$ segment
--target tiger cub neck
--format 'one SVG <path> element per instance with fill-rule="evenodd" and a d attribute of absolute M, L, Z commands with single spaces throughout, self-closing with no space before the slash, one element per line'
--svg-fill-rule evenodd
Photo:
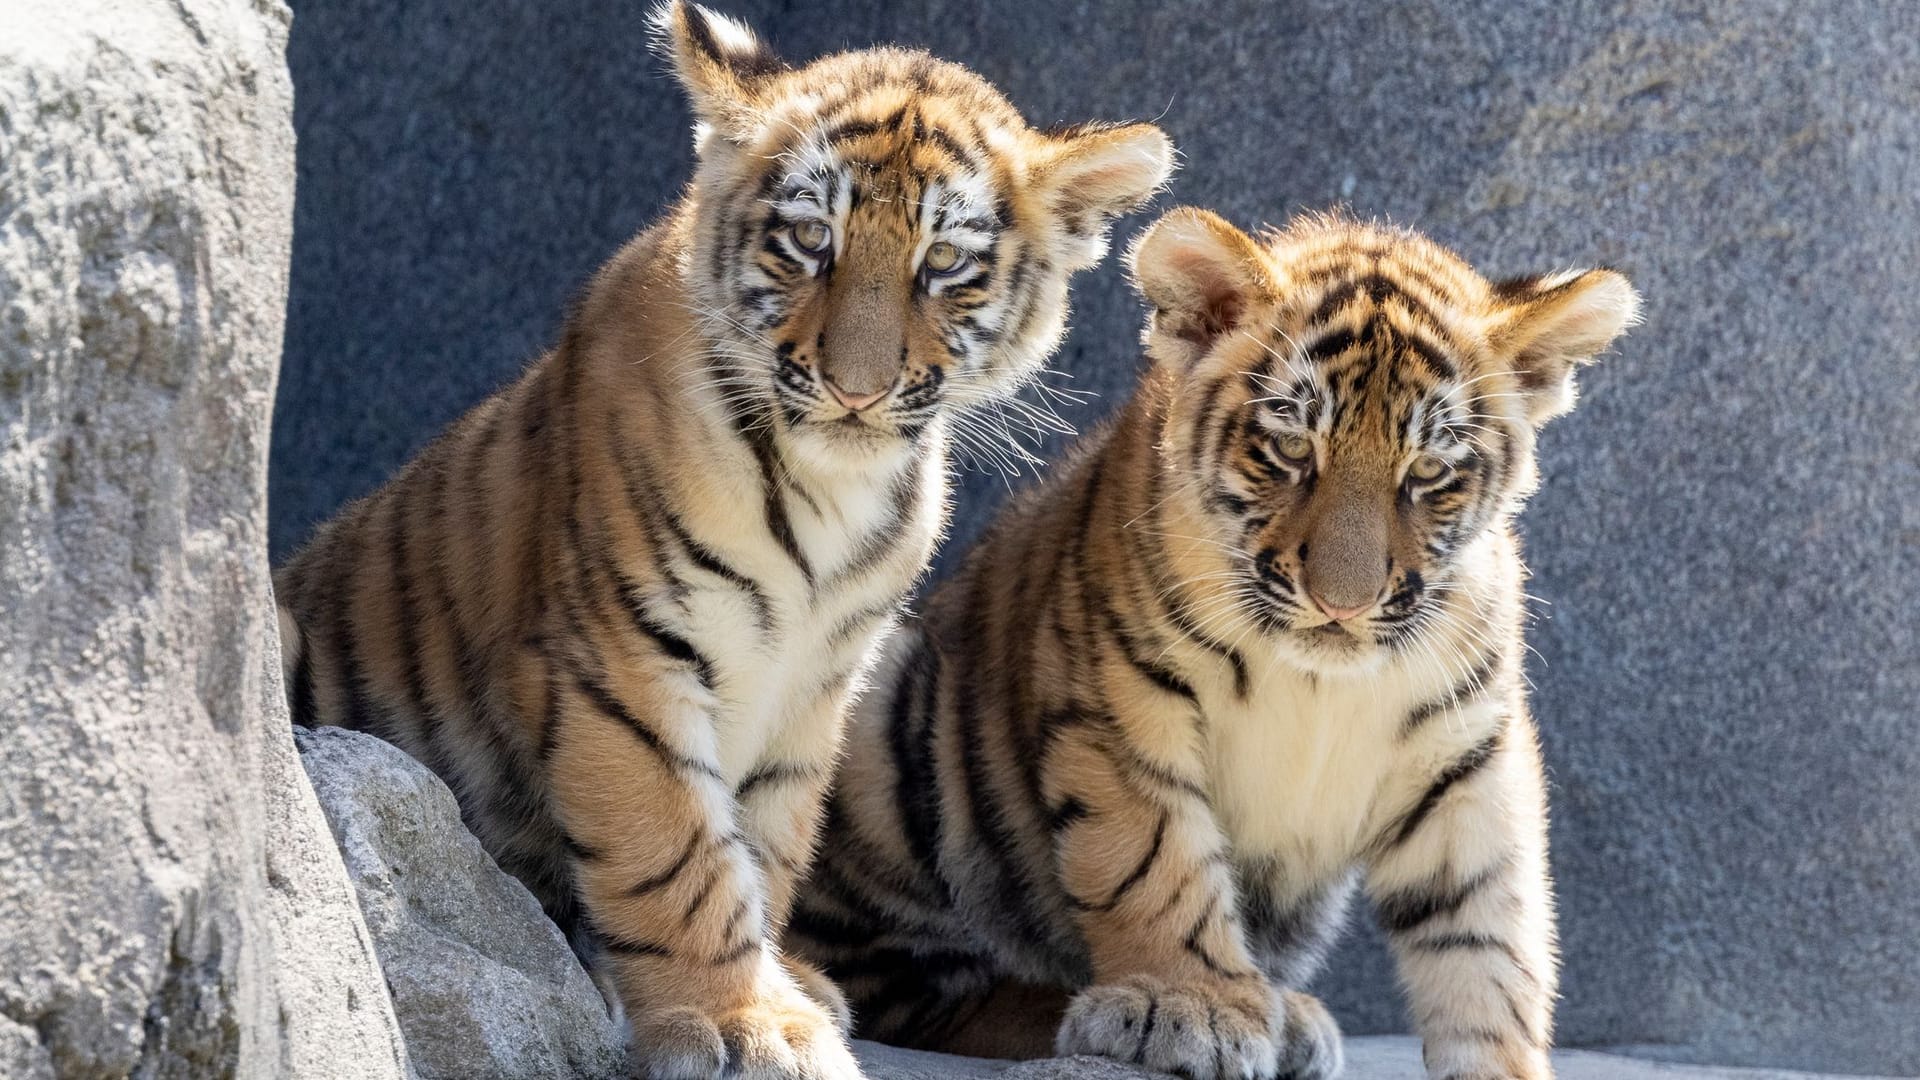
<path fill-rule="evenodd" d="M 1518 560 L 1510 533 L 1495 529 L 1464 554 L 1452 606 L 1458 614 L 1458 628 L 1413 652 L 1395 653 L 1367 670 L 1327 672 L 1306 670 L 1284 654 L 1250 652 L 1247 694 L 1239 696 L 1225 679 L 1196 686 L 1206 718 L 1206 766 L 1221 823 L 1239 857 L 1277 860 L 1293 866 L 1302 882 L 1334 880 L 1345 874 L 1381 830 L 1380 808 L 1402 805 L 1413 788 L 1427 783 L 1436 764 L 1451 761 L 1486 738 L 1512 709 L 1500 694 L 1476 706 L 1449 710 L 1432 723 L 1411 722 L 1456 696 L 1462 685 L 1494 684 L 1519 659 L 1488 655 L 1480 642 L 1508 637 L 1492 628 L 1516 617 Z"/>

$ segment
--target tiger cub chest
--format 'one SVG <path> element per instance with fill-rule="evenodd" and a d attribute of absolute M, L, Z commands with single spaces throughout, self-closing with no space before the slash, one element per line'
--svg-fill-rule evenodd
<path fill-rule="evenodd" d="M 688 637 L 714 665 L 713 702 L 722 772 L 743 775 L 764 761 L 769 747 L 805 724 L 804 738 L 831 739 L 837 731 L 837 707 L 870 660 L 878 641 L 930 554 L 940 526 L 945 493 L 937 483 L 922 483 L 922 472 L 938 477 L 940 471 L 917 464 L 912 471 L 877 482 L 858 478 L 790 484 L 768 499 L 757 489 L 742 493 L 731 518 L 701 522 L 703 539 L 731 572 L 688 574 L 676 604 Z"/>
<path fill-rule="evenodd" d="M 1393 677 L 1343 679 L 1311 678 L 1287 668 L 1256 676 L 1245 698 L 1225 693 L 1207 702 L 1208 776 L 1216 813 L 1237 860 L 1272 866 L 1302 884 L 1332 881 L 1346 876 L 1378 827 L 1384 810 L 1416 763 L 1395 733 L 1424 688 Z"/>

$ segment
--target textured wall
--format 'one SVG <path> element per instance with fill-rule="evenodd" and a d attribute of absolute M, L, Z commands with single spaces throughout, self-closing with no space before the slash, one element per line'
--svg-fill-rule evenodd
<path fill-rule="evenodd" d="M 0 1075 L 10 1079 L 400 1077 L 405 1073 L 399 1032 L 338 852 L 295 757 L 281 685 L 265 553 L 267 432 L 281 342 L 291 231 L 294 136 L 285 49 L 289 12 L 278 0 L 5 0 L 0 5 Z"/>
<path fill-rule="evenodd" d="M 1171 200 L 1211 205 L 1246 225 L 1335 201 L 1426 228 L 1496 273 L 1605 261 L 1629 271 L 1649 299 L 1649 321 L 1586 380 L 1585 405 L 1545 436 L 1546 485 L 1527 520 L 1540 616 L 1532 671 L 1551 764 L 1567 970 L 1561 1032 L 1570 1043 L 1638 1044 L 1671 1056 L 1885 1072 L 1920 1072 L 1920 604 L 1920 373 L 1920 5 L 1842 2 L 1340 3 L 743 2 L 730 4 L 794 56 L 886 39 L 922 44 L 996 79 L 1036 122 L 1158 116 L 1186 154 Z M 291 49 L 301 147 L 293 290 L 271 489 L 278 552 L 344 499 L 368 489 L 444 422 L 512 373 L 554 334 L 566 298 L 588 272 L 667 201 L 688 174 L 686 115 L 672 85 L 645 52 L 640 2 L 308 0 L 299 4 Z M 1060 361 L 1081 388 L 1121 394 L 1135 372 L 1137 311 L 1112 264 L 1081 281 L 1076 329 Z M 1351 1030 L 1393 1030 L 1404 1023 L 1382 955 L 1365 935 L 1321 983 Z M 957 525 L 963 537 L 992 509 L 1001 481 L 974 476 Z"/>

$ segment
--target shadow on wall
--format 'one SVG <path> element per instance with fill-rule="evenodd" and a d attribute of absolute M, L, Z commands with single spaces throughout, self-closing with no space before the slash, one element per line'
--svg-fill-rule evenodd
<path fill-rule="evenodd" d="M 1920 206 L 1910 193 L 1920 151 L 1920 12 L 1901 6 L 1638 2 L 1565 8 L 1494 3 L 912 3 L 851 2 L 729 5 L 793 56 L 886 40 L 925 45 L 994 79 L 1039 124 L 1084 117 L 1159 118 L 1186 155 L 1168 201 L 1207 204 L 1246 225 L 1334 202 L 1423 227 L 1495 272 L 1577 261 L 1621 266 L 1650 298 L 1649 321 L 1586 379 L 1586 404 L 1544 435 L 1545 486 L 1527 520 L 1540 617 L 1531 672 L 1548 747 L 1567 972 L 1560 1033 L 1568 1044 L 1634 1044 L 1667 1056 L 1873 1072 L 1920 1072 L 1920 740 L 1913 738 L 1920 679 L 1920 617 L 1906 589 L 1920 563 Z M 344 500 L 369 490 L 442 425 L 516 372 L 557 330 L 567 299 L 598 263 L 673 198 L 690 173 L 688 117 L 645 42 L 645 4 L 315 0 L 298 6 L 291 50 L 300 151 L 292 298 L 270 478 L 276 556 Z M 1080 389 L 1121 396 L 1136 372 L 1138 309 L 1112 262 L 1079 282 L 1075 330 L 1057 363 Z M 1365 933 L 1337 957 L 1319 987 L 1355 1033 L 1404 1026 L 1387 958 Z M 957 541 L 976 532 L 1007 487 L 999 476 L 971 475 L 956 520 Z M 1095 401 L 1069 415 L 1083 427 L 1107 407 Z"/>

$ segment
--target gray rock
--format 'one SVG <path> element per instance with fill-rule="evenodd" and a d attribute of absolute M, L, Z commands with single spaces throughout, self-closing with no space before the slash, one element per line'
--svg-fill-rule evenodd
<path fill-rule="evenodd" d="M 605 999 L 535 899 L 518 881 L 501 871 L 462 824 L 456 799 L 432 772 L 380 738 L 340 729 L 295 732 L 301 760 L 341 849 L 385 973 L 413 1066 L 423 1080 L 615 1076 L 624 1064 L 624 1030 L 610 1015 Z"/>
<path fill-rule="evenodd" d="M 0 1055 L 4 1077 L 398 1077 L 405 1073 L 397 1026 L 336 852 L 295 764 L 281 693 L 264 542 L 267 428 L 283 326 L 293 165 L 290 87 L 283 56 L 289 13 L 276 1 L 8 0 L 0 34 Z"/>
<path fill-rule="evenodd" d="M 1164 1075 L 1102 1057 L 1080 1057 L 1038 1060 L 1019 1063 L 933 1054 L 870 1043 L 855 1043 L 868 1080 L 1034 1080 L 1162 1080 Z M 1553 1056 L 1557 1080 L 1815 1080 L 1816 1074 L 1667 1064 L 1637 1060 L 1616 1054 L 1561 1050 Z M 1347 1039 L 1345 1080 L 1427 1080 L 1417 1040 L 1408 1037 L 1376 1036 Z M 1829 1080 L 1847 1080 L 1830 1074 L 1817 1074 Z"/>
<path fill-rule="evenodd" d="M 976 67 L 1040 122 L 1158 116 L 1186 159 L 1169 200 L 1215 206 L 1244 225 L 1335 202 L 1427 228 L 1492 271 L 1516 273 L 1588 260 L 1621 265 L 1649 298 L 1648 322 L 1585 379 L 1584 406 L 1544 435 L 1545 486 L 1527 519 L 1539 615 L 1532 669 L 1552 779 L 1566 970 L 1559 1033 L 1571 1045 L 1638 1044 L 1675 1058 L 1920 1074 L 1920 741 L 1913 737 L 1920 645 L 1920 363 L 1920 4 L 1649 0 L 1579 3 L 1133 0 L 1107 3 L 714 0 L 796 56 L 884 39 L 920 44 Z M 302 151 L 287 359 L 274 439 L 274 540 L 283 552 L 314 520 L 378 482 L 442 423 L 512 374 L 548 338 L 583 277 L 671 198 L 688 175 L 687 117 L 674 87 L 642 53 L 644 3 L 303 2 L 291 45 Z M 1079 388 L 1122 394 L 1136 371 L 1138 308 L 1112 264 L 1078 282 L 1076 326 L 1059 362 Z M 1362 932 L 1318 987 L 1352 1033 L 1404 1031 L 1405 1020 L 1385 954 Z M 950 552 L 961 549 L 1005 491 L 997 476 L 967 481 Z M 1103 404 L 1070 413 L 1084 427 Z"/>

